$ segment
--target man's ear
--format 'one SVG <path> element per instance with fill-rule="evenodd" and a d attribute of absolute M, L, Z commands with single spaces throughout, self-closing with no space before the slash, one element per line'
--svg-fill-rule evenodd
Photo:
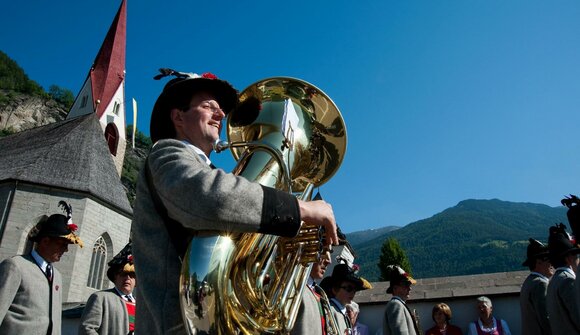
<path fill-rule="evenodd" d="M 176 126 L 181 125 L 181 123 L 183 120 L 182 113 L 180 109 L 174 108 L 170 111 L 170 117 L 175 127 Z"/>

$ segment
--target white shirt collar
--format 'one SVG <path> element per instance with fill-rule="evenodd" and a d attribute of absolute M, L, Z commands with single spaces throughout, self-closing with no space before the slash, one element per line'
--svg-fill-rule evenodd
<path fill-rule="evenodd" d="M 565 271 L 569 273 L 573 278 L 576 278 L 576 275 L 573 270 L 569 267 L 560 267 L 556 269 L 556 273 L 558 271 Z"/>
<path fill-rule="evenodd" d="M 35 261 L 44 273 L 46 273 L 46 268 L 48 264 L 38 253 L 34 248 L 31 253 L 31 255 Z"/>
<path fill-rule="evenodd" d="M 399 301 L 406 305 L 406 302 L 401 298 L 397 296 L 394 296 L 393 294 L 392 299 L 400 300 Z"/>
<path fill-rule="evenodd" d="M 341 304 L 337 299 L 333 298 L 331 298 L 331 299 L 340 310 L 342 314 L 346 315 L 346 307 Z"/>
<path fill-rule="evenodd" d="M 211 165 L 211 161 L 206 155 L 203 151 L 194 145 L 190 143 L 185 140 L 182 140 L 182 143 L 186 144 L 189 147 L 196 153 L 200 156 L 201 159 L 209 165 Z"/>
<path fill-rule="evenodd" d="M 314 287 L 315 283 L 314 279 L 312 277 L 308 277 L 307 285 L 312 288 Z"/>
<path fill-rule="evenodd" d="M 115 286 L 114 289 L 116 290 L 123 300 L 127 301 L 126 296 L 128 295 L 134 302 L 135 300 L 135 299 L 132 294 L 132 293 L 126 295 L 126 294 L 121 291 Z"/>
<path fill-rule="evenodd" d="M 532 271 L 531 270 L 531 274 L 537 276 L 541 278 L 542 280 L 549 281 L 549 278 L 548 278 L 544 275 L 538 272 Z"/>

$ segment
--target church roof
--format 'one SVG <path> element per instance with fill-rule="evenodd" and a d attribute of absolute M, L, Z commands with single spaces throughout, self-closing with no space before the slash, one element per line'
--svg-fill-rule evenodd
<path fill-rule="evenodd" d="M 0 139 L 0 181 L 15 180 L 85 192 L 127 213 L 132 213 L 131 207 L 104 138 L 101 126 L 95 114 L 89 114 L 80 117 L 50 124 L 14 134 Z"/>
<path fill-rule="evenodd" d="M 96 106 L 96 113 L 100 119 L 115 93 L 124 80 L 125 76 L 125 58 L 126 36 L 126 1 L 123 0 L 119 9 L 111 25 L 103 43 L 95 59 L 89 75 L 91 80 L 93 98 L 95 102 L 99 99 L 99 103 Z"/>

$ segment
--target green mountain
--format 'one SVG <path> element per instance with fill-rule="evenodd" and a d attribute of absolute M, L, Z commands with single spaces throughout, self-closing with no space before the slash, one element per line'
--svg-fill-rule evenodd
<path fill-rule="evenodd" d="M 378 236 L 382 236 L 390 232 L 402 228 L 398 226 L 388 226 L 380 228 L 376 229 L 373 229 L 355 232 L 346 234 L 348 240 L 351 245 L 358 245 L 363 244 L 377 237 Z"/>
<path fill-rule="evenodd" d="M 546 205 L 529 203 L 516 203 L 493 199 L 491 200 L 465 200 L 427 219 L 414 222 L 404 227 L 387 232 L 374 238 L 360 239 L 360 233 L 356 233 L 356 243 L 350 240 L 350 234 L 346 234 L 357 255 L 356 263 L 361 267 L 360 274 L 370 280 L 378 280 L 379 272 L 377 265 L 383 241 L 390 236 L 396 238 L 405 250 L 411 262 L 413 276 L 423 278 L 488 273 L 508 271 L 525 270 L 521 265 L 525 257 L 528 238 L 531 237 L 546 242 L 549 227 L 560 222 L 567 223 L 565 207 L 550 207 Z"/>

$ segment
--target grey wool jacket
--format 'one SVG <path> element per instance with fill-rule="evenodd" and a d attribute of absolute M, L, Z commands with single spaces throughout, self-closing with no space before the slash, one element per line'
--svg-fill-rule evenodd
<path fill-rule="evenodd" d="M 107 290 L 99 291 L 92 294 L 88 300 L 82 315 L 79 327 L 78 335 L 123 335 L 129 333 L 129 320 L 125 301 L 119 295 L 114 288 Z"/>
<path fill-rule="evenodd" d="M 319 335 L 323 333 L 322 329 L 321 312 L 317 298 L 311 288 L 307 286 L 303 291 L 301 304 L 299 308 L 296 321 L 292 330 L 291 334 L 296 335 Z"/>
<path fill-rule="evenodd" d="M 150 151 L 148 162 L 151 173 L 151 181 L 169 217 L 192 233 L 208 231 L 237 232 L 257 232 L 285 236 L 295 236 L 300 226 L 300 215 L 297 200 L 293 195 L 266 187 L 218 169 L 213 169 L 195 153 L 191 147 L 181 141 L 167 139 L 158 141 Z M 146 329 L 148 334 L 185 334 L 185 329 L 180 309 L 179 294 L 179 275 L 181 265 L 176 251 L 161 215 L 156 211 L 144 166 L 138 181 L 132 226 L 133 253 L 139 290 L 137 298 L 135 327 L 137 331 Z"/>
<path fill-rule="evenodd" d="M 62 292 L 62 277 L 57 269 L 53 268 L 54 272 L 53 283 L 51 288 L 45 275 L 35 262 L 31 255 L 18 255 L 4 260 L 0 265 L 0 334 L 39 335 L 46 335 L 51 321 L 49 311 L 49 296 L 52 289 L 52 334 L 61 334 Z"/>
<path fill-rule="evenodd" d="M 520 294 L 521 326 L 522 334 L 537 335 L 552 335 L 549 322 L 546 302 L 546 298 L 549 281 L 546 277 L 540 276 L 532 272 L 523 283 Z"/>
<path fill-rule="evenodd" d="M 574 283 L 575 279 L 571 273 L 558 269 L 552 277 L 548 286 L 547 299 L 547 309 L 549 317 L 552 334 L 580 334 L 580 319 L 579 302 L 576 300 Z"/>
<path fill-rule="evenodd" d="M 387 304 L 384 314 L 383 329 L 383 335 L 421 335 L 416 333 L 412 317 L 407 307 L 400 299 L 392 298 Z"/>

